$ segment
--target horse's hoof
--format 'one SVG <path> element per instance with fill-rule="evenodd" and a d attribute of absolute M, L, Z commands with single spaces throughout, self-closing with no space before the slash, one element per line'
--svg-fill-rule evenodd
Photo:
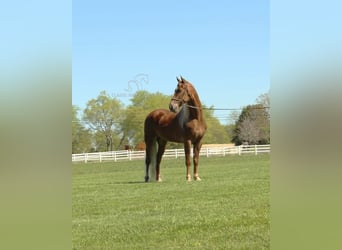
<path fill-rule="evenodd" d="M 196 176 L 194 177 L 195 181 L 201 181 L 200 177 L 198 176 Z"/>
<path fill-rule="evenodd" d="M 189 175 L 190 176 L 186 176 L 186 181 L 191 182 L 191 176 Z"/>
<path fill-rule="evenodd" d="M 158 181 L 156 182 L 162 182 L 162 179 L 160 178 L 156 180 Z"/>
<path fill-rule="evenodd" d="M 145 176 L 145 182 L 148 182 L 149 181 L 149 177 L 147 176 Z"/>

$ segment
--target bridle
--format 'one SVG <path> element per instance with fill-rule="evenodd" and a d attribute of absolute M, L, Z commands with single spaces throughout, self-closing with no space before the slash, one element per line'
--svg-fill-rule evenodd
<path fill-rule="evenodd" d="M 182 105 L 187 102 L 183 99 L 182 99 L 174 98 L 174 97 L 170 99 L 172 100 L 170 101 L 176 101 L 182 103 Z"/>
<path fill-rule="evenodd" d="M 187 102 L 183 99 L 181 99 L 173 97 L 172 96 L 171 101 L 176 101 L 182 104 L 182 106 L 184 105 L 189 107 L 191 108 L 198 109 L 202 109 L 201 107 L 197 107 L 192 105 L 187 104 Z M 187 88 L 186 91 L 189 97 L 190 97 L 190 93 L 189 95 Z"/>

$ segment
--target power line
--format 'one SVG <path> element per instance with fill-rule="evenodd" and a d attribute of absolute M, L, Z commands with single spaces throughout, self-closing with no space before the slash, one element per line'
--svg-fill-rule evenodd
<path fill-rule="evenodd" d="M 242 110 L 247 107 L 239 108 L 223 108 L 205 107 L 200 108 L 203 110 L 223 111 L 237 111 Z M 221 114 L 211 117 L 204 118 L 207 120 L 216 119 L 220 121 L 226 120 L 224 121 L 233 120 L 228 116 L 232 115 L 229 113 L 225 114 L 219 113 Z M 271 108 L 267 106 L 263 106 L 261 107 L 249 107 L 249 110 L 261 110 L 263 109 L 266 110 Z M 71 121 L 75 123 L 89 124 L 89 122 L 82 120 Z M 120 121 L 114 121 L 111 123 L 115 124 L 119 124 L 122 122 Z M 132 121 L 130 122 L 134 124 L 137 123 L 141 123 L 140 119 L 139 121 Z M 140 113 L 140 111 L 135 111 L 138 113 Z M 192 107 L 189 105 L 188 105 L 188 106 Z"/>
<path fill-rule="evenodd" d="M 233 111 L 242 110 L 245 108 L 210 108 L 204 107 L 200 109 L 207 110 L 215 110 L 213 111 L 217 110 L 220 111 L 218 110 L 222 111 L 220 110 L 227 111 Z M 271 107 L 264 106 L 262 107 L 251 107 L 248 109 L 267 109 Z"/>

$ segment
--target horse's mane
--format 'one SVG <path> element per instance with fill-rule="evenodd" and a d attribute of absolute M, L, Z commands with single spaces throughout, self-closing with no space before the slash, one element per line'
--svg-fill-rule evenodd
<path fill-rule="evenodd" d="M 188 107 L 190 107 L 190 113 L 191 113 L 195 116 L 201 121 L 203 121 L 202 106 L 199 96 L 195 88 L 192 83 L 191 83 L 182 77 L 181 78 L 181 82 L 187 86 L 186 88 L 187 88 L 188 93 L 190 96 L 192 100 L 192 101 Z"/>
<path fill-rule="evenodd" d="M 201 100 L 200 102 L 199 96 L 197 92 L 192 83 L 191 83 L 185 79 L 181 76 L 181 82 L 187 85 L 188 89 L 188 91 L 191 96 L 197 104 L 200 109 L 202 107 Z"/>

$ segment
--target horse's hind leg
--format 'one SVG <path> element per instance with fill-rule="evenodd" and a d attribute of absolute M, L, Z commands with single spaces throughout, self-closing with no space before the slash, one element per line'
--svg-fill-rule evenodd
<path fill-rule="evenodd" d="M 145 182 L 147 182 L 151 180 L 155 180 L 156 178 L 156 169 L 157 155 L 157 151 L 158 145 L 157 147 L 156 137 L 151 137 L 145 140 L 146 146 L 145 166 L 146 171 L 145 176 Z"/>
<path fill-rule="evenodd" d="M 162 157 L 164 153 L 167 142 L 167 141 L 164 140 L 160 138 L 157 139 L 158 145 L 157 159 L 156 170 L 156 181 L 160 182 L 162 181 L 160 177 L 160 165 Z"/>
<path fill-rule="evenodd" d="M 145 182 L 147 182 L 150 180 L 150 176 L 153 180 L 155 177 L 156 173 L 156 169 L 157 151 L 156 139 L 152 138 L 148 140 L 146 140 L 146 156 L 145 161 L 146 167 Z"/>
<path fill-rule="evenodd" d="M 148 182 L 149 180 L 149 166 L 151 162 L 150 150 L 147 149 L 149 147 L 146 147 L 146 152 L 145 165 L 145 182 Z"/>

